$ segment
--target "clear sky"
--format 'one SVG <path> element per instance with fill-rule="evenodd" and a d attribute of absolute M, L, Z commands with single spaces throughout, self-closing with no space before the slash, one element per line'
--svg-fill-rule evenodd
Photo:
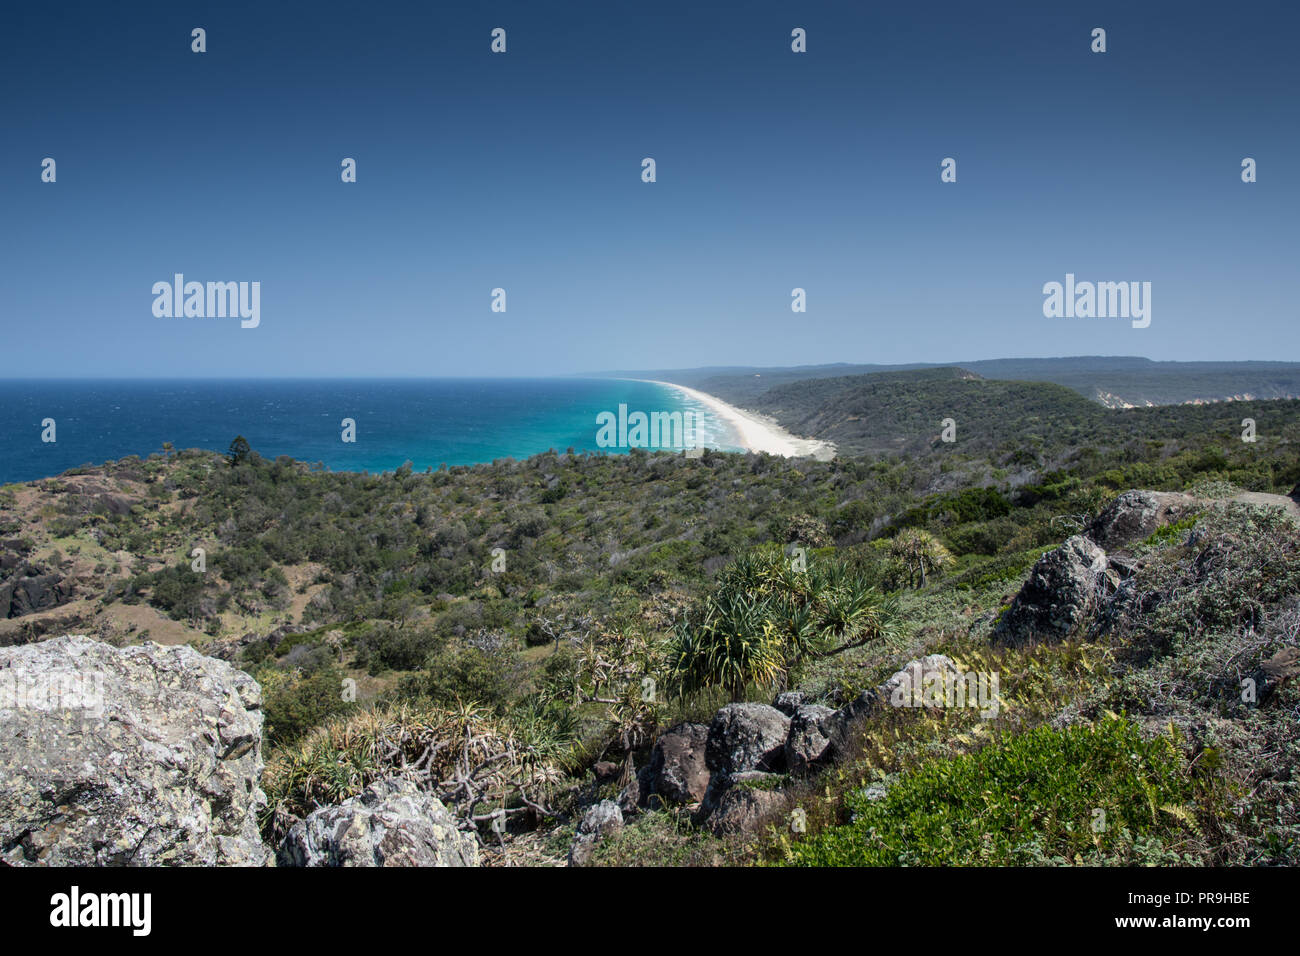
<path fill-rule="evenodd" d="M 1300 9 L 1294 2 L 1216 3 L 1177 2 L 677 3 L 588 2 L 275 4 L 169 2 L 4 4 L 0 16 L 0 360 L 3 376 L 546 375 L 593 369 L 957 360 L 1009 356 L 1124 354 L 1163 359 L 1299 359 Z M 261 326 L 243 330 L 236 319 L 155 318 L 151 286 L 180 272 L 189 280 L 261 282 Z M 1069 273 L 1083 280 L 1152 282 L 1152 323 L 1043 317 L 1043 285 Z M 957 159 L 957 183 L 939 182 L 942 158 Z M 358 182 L 340 182 L 342 158 L 357 159 Z M 492 28 L 507 30 L 507 53 L 490 53 Z M 1107 53 L 1090 52 L 1092 28 L 1107 29 Z M 807 313 L 790 312 L 792 288 L 807 289 Z M 207 53 L 191 53 L 191 28 L 207 30 Z M 808 53 L 790 51 L 792 28 L 806 28 Z M 1241 182 L 1241 160 L 1258 160 L 1258 183 Z M 657 160 L 657 183 L 641 182 L 642 157 Z M 42 158 L 57 160 L 57 182 L 41 183 Z M 506 289 L 507 313 L 490 311 L 493 288 Z"/>

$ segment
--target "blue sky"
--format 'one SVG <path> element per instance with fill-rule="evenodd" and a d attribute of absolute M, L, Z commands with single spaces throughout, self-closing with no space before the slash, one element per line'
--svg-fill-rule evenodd
<path fill-rule="evenodd" d="M 315 3 L 294 13 L 264 2 L 5 5 L 0 16 L 0 241 L 4 374 L 32 376 L 219 376 L 546 375 L 598 369 L 967 360 L 1006 356 L 1126 354 L 1162 359 L 1300 359 L 1296 284 L 1300 200 L 1296 5 L 1285 3 L 846 3 L 646 4 L 531 1 L 523 4 Z M 1089 280 L 1152 282 L 1152 325 L 1138 330 L 1122 319 L 1044 319 L 1042 285 L 1070 273 Z M 261 324 L 153 316 L 151 286 L 180 272 L 193 281 L 261 281 Z M 358 160 L 358 183 L 339 182 L 342 157 Z M 958 182 L 940 183 L 940 160 L 957 158 Z M 492 28 L 507 29 L 508 53 L 489 52 Z M 791 28 L 807 29 L 808 53 L 790 52 Z M 808 313 L 790 312 L 791 288 L 807 289 Z M 1257 159 L 1259 182 L 1241 183 L 1242 157 Z M 190 53 L 192 27 L 206 28 L 208 52 Z M 1090 31 L 1106 28 L 1108 52 L 1090 52 Z M 58 182 L 40 182 L 40 161 L 56 158 Z M 508 312 L 489 311 L 494 287 L 507 289 Z M 656 158 L 658 182 L 640 181 L 644 156 Z"/>

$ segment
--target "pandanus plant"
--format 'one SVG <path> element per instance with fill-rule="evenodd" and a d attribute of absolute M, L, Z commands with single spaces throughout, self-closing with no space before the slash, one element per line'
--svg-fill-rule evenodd
<path fill-rule="evenodd" d="M 741 700 L 750 686 L 785 687 L 792 671 L 808 658 L 837 653 L 892 634 L 897 622 L 897 608 L 839 562 L 819 561 L 810 568 L 796 568 L 778 548 L 761 548 L 743 555 L 721 573 L 714 591 L 678 624 L 668 646 L 669 678 L 680 693 L 687 694 L 710 688 L 723 688 L 733 700 Z"/>

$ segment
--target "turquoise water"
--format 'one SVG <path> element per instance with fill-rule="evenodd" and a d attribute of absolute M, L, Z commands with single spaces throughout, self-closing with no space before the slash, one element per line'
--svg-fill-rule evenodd
<path fill-rule="evenodd" d="M 225 452 L 234 436 L 241 435 L 265 458 L 283 455 L 348 471 L 389 471 L 410 460 L 417 470 L 525 457 L 550 450 L 626 452 L 627 448 L 598 448 L 596 416 L 626 403 L 630 412 L 695 412 L 700 425 L 700 445 L 737 451 L 734 436 L 716 416 L 675 389 L 651 383 L 611 379 L 483 379 L 349 380 L 196 380 L 6 381 L 0 384 L 0 483 L 55 475 L 71 467 L 160 451 L 164 441 L 179 449 L 196 447 Z M 343 418 L 356 420 L 356 443 L 341 441 Z M 55 442 L 42 442 L 43 419 L 55 420 Z"/>

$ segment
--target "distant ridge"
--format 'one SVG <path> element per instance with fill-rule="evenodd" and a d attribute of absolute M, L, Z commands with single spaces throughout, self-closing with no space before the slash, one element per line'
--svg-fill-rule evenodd
<path fill-rule="evenodd" d="M 1008 358 L 949 363 L 919 363 L 899 365 L 841 363 L 786 367 L 708 367 L 692 369 L 603 372 L 596 375 L 665 380 L 706 391 L 734 404 L 754 408 L 760 395 L 775 387 L 810 380 L 949 368 L 960 368 L 988 380 L 1057 383 L 1099 404 L 1113 408 L 1153 406 L 1193 403 L 1300 398 L 1300 363 L 1268 361 L 1212 362 L 1167 362 L 1132 356 L 1080 356 L 1052 358 Z"/>

